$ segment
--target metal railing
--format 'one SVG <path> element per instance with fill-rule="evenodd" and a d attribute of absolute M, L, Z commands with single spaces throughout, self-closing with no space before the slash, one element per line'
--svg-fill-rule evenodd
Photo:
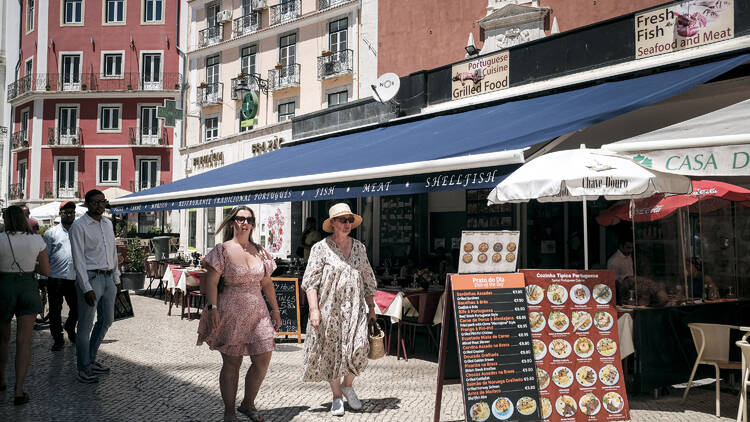
<path fill-rule="evenodd" d="M 78 199 L 83 198 L 82 191 L 83 193 L 82 182 L 74 182 L 72 186 L 67 186 L 67 183 L 56 183 L 52 181 L 44 181 L 44 190 L 43 199 L 51 199 L 55 198 L 64 199 Z"/>
<path fill-rule="evenodd" d="M 215 26 L 209 27 L 199 31 L 198 47 L 204 47 L 216 44 L 223 40 L 223 24 L 218 24 Z"/>
<path fill-rule="evenodd" d="M 249 14 L 233 20 L 233 31 L 234 37 L 237 37 L 248 34 L 258 31 L 261 27 L 260 20 L 260 12 L 254 11 Z"/>
<path fill-rule="evenodd" d="M 9 199 L 11 200 L 15 200 L 24 199 L 25 197 L 25 187 L 23 186 L 19 183 L 9 184 Z"/>
<path fill-rule="evenodd" d="M 348 2 L 350 0 L 318 0 L 318 10 L 324 10 L 337 5 Z"/>
<path fill-rule="evenodd" d="M 19 131 L 13 133 L 11 139 L 11 150 L 15 150 L 29 147 L 28 135 L 27 131 Z"/>
<path fill-rule="evenodd" d="M 160 128 L 151 126 L 143 126 L 139 127 L 129 127 L 129 144 L 132 145 L 159 146 L 166 146 L 169 142 L 167 129 L 163 127 Z"/>
<path fill-rule="evenodd" d="M 233 78 L 231 80 L 231 98 L 235 100 L 243 100 L 237 93 L 237 88 L 243 88 L 249 91 L 259 91 L 260 89 L 258 82 L 260 78 L 260 74 L 255 73 L 254 77 L 250 75 L 245 75 L 241 77 Z"/>
<path fill-rule="evenodd" d="M 293 0 L 283 1 L 279 4 L 269 7 L 269 25 L 274 25 L 284 23 L 293 20 L 300 16 L 300 0 Z"/>
<path fill-rule="evenodd" d="M 83 144 L 82 131 L 80 127 L 75 127 L 51 128 L 48 128 L 48 145 L 55 146 L 79 146 Z"/>
<path fill-rule="evenodd" d="M 29 75 L 9 85 L 7 92 L 9 101 L 33 92 L 70 92 L 93 91 L 124 91 L 143 90 L 147 91 L 162 90 L 179 90 L 182 83 L 182 75 L 177 72 L 145 73 L 132 72 L 127 72 L 120 75 L 108 75 L 100 73 L 85 73 L 73 79 L 62 78 L 60 74 L 54 73 L 35 74 Z"/>
<path fill-rule="evenodd" d="M 353 52 L 351 49 L 347 49 L 336 52 L 319 56 L 317 62 L 317 67 L 318 79 L 320 80 L 348 73 L 352 73 L 353 69 Z"/>
<path fill-rule="evenodd" d="M 203 84 L 198 86 L 198 103 L 203 106 L 219 104 L 223 102 L 223 82 L 216 82 L 209 84 Z"/>
<path fill-rule="evenodd" d="M 277 90 L 300 85 L 300 64 L 294 64 L 288 66 L 269 70 L 269 89 L 273 90 Z"/>
<path fill-rule="evenodd" d="M 131 192 L 135 192 L 152 188 L 158 186 L 158 185 L 152 185 L 148 182 L 142 181 L 140 181 L 144 183 L 136 183 L 136 181 L 131 180 L 129 183 L 130 190 Z M 167 183 L 165 180 L 160 180 L 159 185 L 163 185 Z"/>

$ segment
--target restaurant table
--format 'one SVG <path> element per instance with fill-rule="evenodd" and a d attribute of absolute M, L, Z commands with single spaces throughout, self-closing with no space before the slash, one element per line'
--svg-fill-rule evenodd
<path fill-rule="evenodd" d="M 183 310 L 184 312 L 185 303 L 187 296 L 188 288 L 200 286 L 200 281 L 206 274 L 205 270 L 193 268 L 184 268 L 174 264 L 169 264 L 162 278 L 165 283 L 165 287 L 167 291 L 171 292 L 172 299 L 170 302 L 168 313 L 171 317 L 171 311 L 176 297 L 181 297 Z"/>
<path fill-rule="evenodd" d="M 407 297 L 410 294 L 417 293 L 434 292 L 439 290 L 431 289 L 426 290 L 406 288 L 407 289 L 394 289 L 382 288 L 377 290 L 374 300 L 376 314 L 390 317 L 392 323 L 396 323 L 405 317 L 417 317 L 418 313 Z M 442 322 L 442 313 L 444 296 L 444 292 L 441 296 L 435 316 L 433 319 L 433 324 L 437 324 Z"/>
<path fill-rule="evenodd" d="M 750 325 L 750 300 L 724 300 L 683 305 L 653 308 L 649 307 L 622 307 L 632 309 L 634 355 L 633 382 L 630 389 L 630 393 L 647 393 L 662 387 L 687 382 L 697 355 L 687 323 L 708 323 L 744 326 Z M 730 360 L 739 362 L 741 358 L 738 348 L 730 346 Z M 707 367 L 698 369 L 697 376 L 713 377 L 713 370 Z M 731 345 L 742 337 L 743 331 L 733 330 L 729 340 Z"/>

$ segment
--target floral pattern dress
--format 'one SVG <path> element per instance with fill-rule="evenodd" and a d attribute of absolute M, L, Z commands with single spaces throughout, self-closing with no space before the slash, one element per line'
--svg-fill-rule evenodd
<path fill-rule="evenodd" d="M 224 244 L 217 244 L 204 258 L 204 262 L 224 276 L 224 290 L 218 294 L 219 325 L 211 331 L 209 328 L 207 312 L 202 312 L 198 330 L 198 347 L 205 341 L 210 348 L 232 356 L 251 356 L 273 351 L 275 331 L 268 310 L 261 292 L 261 280 L 275 271 L 276 265 L 270 254 L 265 249 L 259 248 L 263 260 L 253 267 L 235 264 L 226 256 Z"/>
<path fill-rule="evenodd" d="M 318 330 L 314 329 L 308 321 L 305 343 L 305 355 L 303 367 L 303 381 L 313 382 L 333 380 L 346 375 L 358 375 L 366 368 L 368 361 L 369 343 L 367 335 L 368 306 L 365 297 L 375 295 L 376 281 L 363 244 L 354 238 L 350 255 L 348 260 L 336 244 L 329 236 L 312 246 L 309 259 L 302 283 L 303 290 L 317 289 L 321 320 Z"/>

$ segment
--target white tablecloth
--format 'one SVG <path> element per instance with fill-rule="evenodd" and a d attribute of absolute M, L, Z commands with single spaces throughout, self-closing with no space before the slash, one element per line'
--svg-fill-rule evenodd
<path fill-rule="evenodd" d="M 195 279 L 195 277 L 188 274 L 189 271 L 196 271 L 195 269 L 181 268 L 167 268 L 162 278 L 166 285 L 167 290 L 179 289 L 185 293 L 187 286 L 198 286 L 200 285 L 199 281 Z M 176 282 L 175 280 L 175 273 L 180 273 Z"/>

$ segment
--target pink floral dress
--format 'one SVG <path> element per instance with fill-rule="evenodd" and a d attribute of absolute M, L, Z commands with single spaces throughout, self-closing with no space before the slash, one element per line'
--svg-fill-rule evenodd
<path fill-rule="evenodd" d="M 210 331 L 206 312 L 202 313 L 198 329 L 198 347 L 205 341 L 210 348 L 232 356 L 255 355 L 262 354 L 273 350 L 275 331 L 266 305 L 261 292 L 261 280 L 272 273 L 276 267 L 274 260 L 266 250 L 261 248 L 262 262 L 251 268 L 245 265 L 236 265 L 229 260 L 225 253 L 223 244 L 217 244 L 204 258 L 204 262 L 224 276 L 224 289 L 218 296 L 218 310 L 220 318 L 219 326 Z"/>

